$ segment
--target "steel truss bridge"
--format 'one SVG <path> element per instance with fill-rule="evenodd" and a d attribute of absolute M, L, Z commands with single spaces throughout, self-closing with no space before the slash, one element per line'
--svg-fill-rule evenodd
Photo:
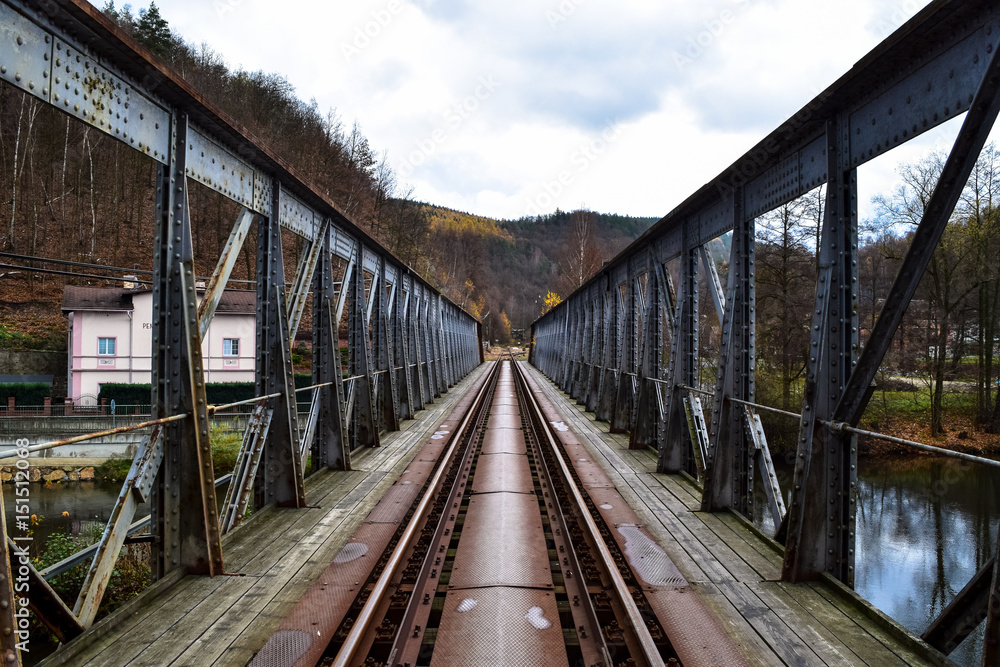
<path fill-rule="evenodd" d="M 77 603 L 69 609 L 29 564 L 33 607 L 64 642 L 92 625 L 121 548 L 131 529 L 138 502 L 149 502 L 154 575 L 161 580 L 176 570 L 216 576 L 226 572 L 221 536 L 241 522 L 252 500 L 258 506 L 307 507 L 303 470 L 310 455 L 313 469 L 351 470 L 351 451 L 380 445 L 380 432 L 393 431 L 482 362 L 479 323 L 414 273 L 347 218 L 336 205 L 297 176 L 293 168 L 245 133 L 176 75 L 168 71 L 89 3 L 45 1 L 0 4 L 0 79 L 157 162 L 153 288 L 153 360 L 152 433 L 141 446 L 101 543 L 84 556 L 93 561 Z M 257 231 L 257 393 L 256 406 L 219 516 L 209 439 L 209 415 L 228 406 L 210 406 L 206 399 L 201 342 L 253 225 Z M 188 197 L 188 181 L 194 181 L 243 207 L 200 302 L 196 290 Z M 308 307 L 312 309 L 314 353 L 312 399 L 306 420 L 298 420 L 290 346 Z M 17 628 L 8 564 L 18 545 L 8 537 L 1 560 L 0 638 L 13 656 L 11 628 Z M 292 283 L 286 284 L 281 230 L 288 230 L 305 241 Z M 347 316 L 349 368 L 343 369 L 337 332 Z"/>
<path fill-rule="evenodd" d="M 569 297 L 533 325 L 532 362 L 613 431 L 630 433 L 631 447 L 658 449 L 658 472 L 702 472 L 704 484 L 701 509 L 714 512 L 729 509 L 751 517 L 755 474 L 760 476 L 784 552 L 782 579 L 796 583 L 827 575 L 854 586 L 858 425 L 870 398 L 876 373 L 993 127 L 1000 107 L 997 2 L 937 2 L 931 4 L 726 170 L 679 205 Z M 803 403 L 790 506 L 785 507 L 760 423 L 755 398 L 755 219 L 825 184 L 826 189 L 805 393 Z M 864 346 L 860 344 L 858 325 L 858 167 L 965 112 L 961 129 L 896 279 Z M 937 647 L 954 646 L 986 618 L 985 665 L 1000 662 L 1000 575 L 994 559 L 975 577 L 924 636 Z M 708 283 L 723 331 L 714 392 L 708 392 L 710 412 L 702 407 L 699 379 L 698 289 L 700 276 Z M 728 232 L 733 234 L 727 284 L 724 289 L 705 245 Z"/>
<path fill-rule="evenodd" d="M 374 506 L 359 502 L 378 482 L 352 487 L 352 460 L 372 461 L 376 450 L 405 468 L 403 431 L 415 423 L 430 433 L 444 416 L 434 406 L 457 383 L 473 394 L 470 377 L 483 375 L 480 324 L 386 251 L 296 173 L 82 0 L 4 0 L 0 5 L 0 79 L 150 158 L 158 165 L 153 272 L 153 418 L 100 543 L 40 572 L 22 558 L 17 533 L 5 525 L 0 558 L 0 647 L 8 664 L 17 663 L 19 603 L 12 584 L 27 577 L 32 611 L 67 645 L 52 660 L 72 662 L 128 614 L 151 616 L 133 604 L 96 627 L 94 621 L 123 544 L 148 524 L 155 584 L 142 604 L 185 582 L 226 574 L 228 560 L 251 570 L 246 551 L 271 552 L 272 533 L 299 540 L 281 568 L 319 552 L 305 548 L 341 508 L 310 524 L 308 489 L 320 490 L 353 512 Z M 853 585 L 858 423 L 877 369 L 1000 110 L 1000 3 L 979 1 L 935 0 L 840 79 L 709 184 L 697 191 L 533 327 L 532 363 L 616 432 L 628 433 L 630 449 L 656 452 L 656 472 L 698 474 L 701 510 L 751 516 L 754 476 L 760 473 L 784 552 L 780 578 L 791 583 L 826 578 Z M 808 379 L 791 501 L 786 508 L 773 471 L 754 393 L 754 219 L 824 184 L 827 188 Z M 898 278 L 866 346 L 859 346 L 857 315 L 857 167 L 964 112 L 963 125 Z M 211 414 L 236 405 L 212 406 L 206 400 L 201 341 L 252 226 L 257 225 L 257 393 L 234 473 L 223 480 L 213 480 L 209 428 Z M 985 665 L 1000 663 L 1000 587 L 994 558 L 966 587 L 928 631 L 915 655 L 940 656 L 986 619 Z M 243 207 L 201 301 L 196 290 L 187 188 L 192 181 Z M 724 331 L 710 413 L 702 408 L 698 387 L 698 273 L 707 278 Z M 314 359 L 309 413 L 300 421 L 292 375 L 291 342 L 308 308 L 312 308 Z M 571 437 L 543 430 L 567 408 L 532 396 L 527 378 L 517 390 L 523 406 L 534 406 L 540 437 L 580 456 L 589 451 Z M 70 607 L 45 581 L 81 563 L 90 563 L 82 592 Z M 724 290 L 703 247 L 725 233 L 733 233 L 728 284 Z M 281 231 L 305 240 L 293 279 L 286 284 Z M 577 457 L 579 486 L 608 489 L 585 456 Z M 469 421 L 470 398 L 450 396 L 448 419 Z M 255 654 L 268 638 L 226 644 L 234 655 Z M 345 316 L 349 335 L 347 368 L 342 367 L 337 335 Z M 625 581 L 619 604 L 639 631 L 643 621 L 630 605 Z M 513 370 L 490 381 L 511 392 Z M 502 393 L 493 404 L 498 415 L 512 415 Z M 205 587 L 196 611 L 219 600 Z M 135 519 L 140 503 L 152 508 L 149 519 Z M 655 651 L 644 629 L 635 644 Z M 230 483 L 223 502 L 215 497 L 221 482 Z M 61 441 L 32 447 L 33 451 L 60 447 Z M 679 266 L 676 290 L 668 262 Z M 305 478 L 307 457 L 318 474 Z M 300 512 L 288 520 L 275 507 Z M 275 586 L 292 586 L 286 572 Z M 559 580 L 558 554 L 550 572 Z M 262 612 L 262 627 L 277 628 Z M 121 641 L 123 662 L 131 646 Z"/>

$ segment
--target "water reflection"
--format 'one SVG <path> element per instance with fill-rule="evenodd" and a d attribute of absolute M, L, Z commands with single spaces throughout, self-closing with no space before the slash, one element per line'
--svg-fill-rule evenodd
<path fill-rule="evenodd" d="M 860 461 L 859 468 L 855 589 L 861 595 L 918 636 L 924 631 L 994 552 L 1000 513 L 997 493 L 1000 488 L 1000 470 L 953 459 L 922 457 L 903 457 Z M 949 656 L 957 664 L 970 667 L 979 664 L 984 634 L 984 623 Z M 755 502 L 755 523 L 772 533 L 773 527 L 761 493 Z M 791 481 L 791 468 L 777 464 L 782 488 L 787 490 Z"/>

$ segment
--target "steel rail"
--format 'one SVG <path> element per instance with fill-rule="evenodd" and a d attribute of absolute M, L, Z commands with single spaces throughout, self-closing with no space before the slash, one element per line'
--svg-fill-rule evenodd
<path fill-rule="evenodd" d="M 430 481 L 394 551 L 385 565 L 381 574 L 333 662 L 331 667 L 348 667 L 364 636 L 380 604 L 399 565 L 409 548 L 423 517 L 437 492 L 437 488 L 449 467 L 448 462 L 452 459 L 474 416 L 481 409 L 484 398 L 489 392 L 499 373 L 500 364 L 496 363 L 490 375 L 481 387 L 476 397 L 452 437 L 450 446 L 440 459 L 441 463 Z"/>
<path fill-rule="evenodd" d="M 537 418 L 544 436 L 564 478 L 566 488 L 570 491 L 578 512 L 599 552 L 603 564 L 612 582 L 612 586 L 626 614 L 644 654 L 647 664 L 652 665 L 663 665 L 664 661 L 621 574 L 579 489 L 564 458 L 559 450 L 547 421 L 534 396 L 519 364 L 512 361 L 512 365 L 515 369 L 515 376 L 518 380 L 526 398 L 525 408 L 532 410 Z"/>
<path fill-rule="evenodd" d="M 11 458 L 18 456 L 23 452 L 33 453 L 97 438 L 109 435 L 114 435 L 139 430 L 153 426 L 181 420 L 187 418 L 190 414 L 184 413 L 137 424 L 119 427 L 46 443 L 10 450 L 0 451 L 0 459 Z"/>

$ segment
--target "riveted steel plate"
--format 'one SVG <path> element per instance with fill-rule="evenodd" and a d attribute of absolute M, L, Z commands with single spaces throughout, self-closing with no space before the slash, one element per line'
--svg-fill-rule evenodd
<path fill-rule="evenodd" d="M 316 233 L 316 228 L 319 218 L 311 208 L 283 189 L 280 194 L 279 205 L 279 222 L 281 226 L 309 240 L 313 240 Z"/>
<path fill-rule="evenodd" d="M 251 165 L 232 151 L 213 140 L 193 125 L 189 130 L 185 174 L 206 186 L 249 208 L 256 206 L 255 180 L 259 178 Z M 271 211 L 257 211 L 268 216 Z"/>
<path fill-rule="evenodd" d="M 492 493 L 471 497 L 449 584 L 450 589 L 475 588 L 501 585 L 540 588 L 553 588 L 550 566 L 537 499 L 534 495 L 507 493 Z"/>
<path fill-rule="evenodd" d="M 357 596 L 360 586 L 364 584 L 397 528 L 396 524 L 363 524 L 330 565 L 324 570 L 305 594 L 295 605 L 272 636 L 250 664 L 255 667 L 315 665 L 321 659 L 323 652 Z M 308 638 L 301 636 L 296 632 L 305 632 Z"/>
<path fill-rule="evenodd" d="M 524 433 L 521 429 L 506 428 L 504 429 L 489 429 L 485 431 L 481 450 L 482 454 L 496 454 L 501 453 L 526 454 L 526 443 Z"/>
<path fill-rule="evenodd" d="M 502 492 L 534 494 L 534 486 L 526 455 L 500 453 L 480 456 L 472 483 L 473 494 Z"/>
<path fill-rule="evenodd" d="M 645 597 L 668 637 L 682 664 L 695 665 L 724 665 L 738 667 L 749 664 L 743 655 L 716 618 L 690 587 L 677 588 L 666 588 L 645 592 Z"/>
<path fill-rule="evenodd" d="M 132 84 L 103 67 L 92 57 L 70 46 L 60 39 L 56 39 L 52 73 L 51 104 L 162 163 L 166 164 L 170 133 L 170 119 L 168 111 L 136 90 Z"/>
<path fill-rule="evenodd" d="M 572 458 L 567 462 L 574 467 L 580 479 L 580 483 L 585 489 L 610 488 L 614 488 L 613 484 L 603 468 L 587 456 L 581 456 L 574 459 Z"/>
<path fill-rule="evenodd" d="M 459 665 L 473 667 L 514 667 L 565 666 L 568 661 L 555 595 L 550 591 L 509 588 L 486 588 L 466 591 L 450 591 L 447 595 L 431 662 L 431 666 L 444 667 Z"/>
<path fill-rule="evenodd" d="M 488 421 L 487 427 L 491 429 L 502 428 L 521 428 L 522 424 L 520 415 L 515 414 L 491 414 Z"/>
<path fill-rule="evenodd" d="M 53 37 L 45 30 L 16 12 L 11 7 L 5 6 L 2 10 L 0 25 L 0 78 L 45 101 L 49 100 L 50 87 L 52 42 Z"/>
<path fill-rule="evenodd" d="M 389 523 L 396 524 L 400 523 L 418 495 L 421 485 L 406 479 L 402 479 L 391 487 L 365 519 L 365 523 Z"/>

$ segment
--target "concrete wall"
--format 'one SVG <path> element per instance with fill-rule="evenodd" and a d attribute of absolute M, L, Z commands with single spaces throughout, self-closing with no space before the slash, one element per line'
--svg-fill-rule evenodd
<path fill-rule="evenodd" d="M 57 398 L 65 397 L 67 386 L 67 362 L 66 353 L 57 351 L 39 350 L 18 350 L 0 349 L 0 373 L 12 375 L 53 375 L 53 386 L 52 395 Z"/>

